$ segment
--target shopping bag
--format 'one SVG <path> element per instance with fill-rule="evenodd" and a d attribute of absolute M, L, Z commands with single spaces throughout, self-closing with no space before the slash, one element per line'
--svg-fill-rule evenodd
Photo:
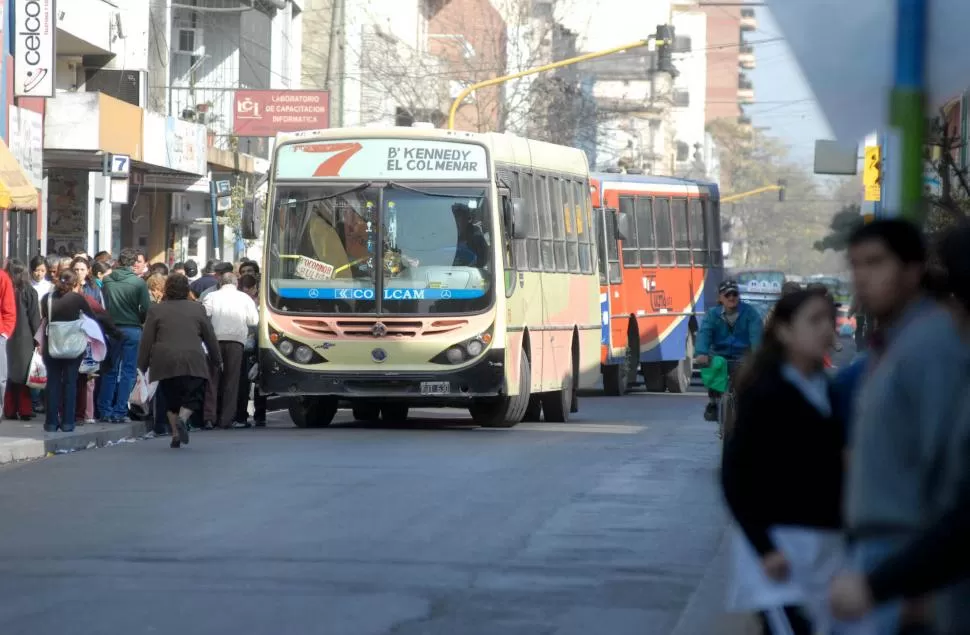
<path fill-rule="evenodd" d="M 46 388 L 47 382 L 47 375 L 45 366 L 41 355 L 35 350 L 33 354 L 29 370 L 27 384 L 29 388 L 33 389 L 42 390 Z"/>
<path fill-rule="evenodd" d="M 138 369 L 135 385 L 130 395 L 129 402 L 133 405 L 141 407 L 147 407 L 152 398 L 157 387 L 157 382 L 151 383 L 147 374 Z"/>
<path fill-rule="evenodd" d="M 79 369 L 79 373 L 85 375 L 96 373 L 100 367 L 100 362 L 95 361 L 93 356 L 91 344 L 88 344 L 84 355 L 82 358 Z"/>

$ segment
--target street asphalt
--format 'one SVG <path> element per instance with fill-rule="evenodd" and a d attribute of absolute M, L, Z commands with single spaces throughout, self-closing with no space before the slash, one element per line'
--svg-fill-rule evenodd
<path fill-rule="evenodd" d="M 343 425 L 321 430 L 296 430 L 278 413 L 269 428 L 195 433 L 189 447 L 173 451 L 162 438 L 0 467 L 0 632 L 4 635 L 133 635 L 137 634 L 512 635 L 749 635 L 749 620 L 720 614 L 727 560 L 723 541 L 726 519 L 717 484 L 719 446 L 713 423 L 702 421 L 703 394 L 582 397 L 580 413 L 568 424 L 525 423 L 512 430 L 477 429 L 462 411 L 420 411 L 405 425 Z"/>

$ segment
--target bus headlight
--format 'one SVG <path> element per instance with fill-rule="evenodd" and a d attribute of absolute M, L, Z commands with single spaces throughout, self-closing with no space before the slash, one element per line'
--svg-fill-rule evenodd
<path fill-rule="evenodd" d="M 304 364 L 308 364 L 312 361 L 314 354 L 311 348 L 305 345 L 301 345 L 296 348 L 294 359 L 299 363 Z"/>
<path fill-rule="evenodd" d="M 269 337 L 270 341 L 283 356 L 304 365 L 323 363 L 329 361 L 318 353 L 311 345 L 302 343 L 289 339 L 276 329 L 269 327 Z"/>
<path fill-rule="evenodd" d="M 451 346 L 447 349 L 433 358 L 432 363 L 456 365 L 469 361 L 483 354 L 492 340 L 491 327 L 486 331 L 481 333 L 467 340 Z"/>

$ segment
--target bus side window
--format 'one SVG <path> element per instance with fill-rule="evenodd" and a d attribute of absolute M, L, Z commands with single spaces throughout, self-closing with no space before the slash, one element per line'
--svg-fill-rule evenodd
<path fill-rule="evenodd" d="M 552 224 L 553 234 L 555 241 L 555 271 L 560 272 L 567 272 L 565 229 L 562 214 L 563 207 L 562 192 L 562 180 L 557 177 L 549 177 L 548 182 L 550 193 L 550 202 L 553 213 Z"/>
<path fill-rule="evenodd" d="M 658 265 L 674 265 L 673 238 L 671 223 L 670 199 L 666 198 L 654 198 L 654 211 L 658 260 Z"/>
<path fill-rule="evenodd" d="M 566 234 L 566 259 L 569 272 L 579 272 L 579 255 L 578 234 L 579 228 L 575 221 L 576 220 L 574 215 L 575 205 L 572 186 L 573 182 L 564 179 L 560 181 L 562 185 L 562 199 L 563 205 L 561 209 L 565 226 Z"/>
<path fill-rule="evenodd" d="M 528 220 L 527 235 L 526 239 L 517 241 L 523 245 L 517 245 L 516 257 L 519 268 L 523 270 L 539 271 L 541 267 L 539 242 L 539 223 L 533 181 L 530 174 L 520 172 L 516 174 L 523 205 L 526 211 L 526 216 Z"/>
<path fill-rule="evenodd" d="M 675 264 L 686 266 L 690 266 L 690 250 L 688 226 L 688 203 L 686 198 L 674 198 L 671 203 L 672 217 L 672 223 L 674 232 Z"/>
<path fill-rule="evenodd" d="M 541 271 L 555 272 L 554 247 L 551 211 L 548 184 L 549 178 L 545 175 L 536 175 L 535 180 L 536 188 L 535 192 L 538 210 L 541 260 Z"/>
<path fill-rule="evenodd" d="M 617 237 L 617 224 L 615 212 L 610 211 L 605 212 L 606 220 L 606 238 L 605 236 L 606 246 L 607 263 L 609 283 L 620 283 L 622 280 L 619 251 Z"/>
<path fill-rule="evenodd" d="M 608 269 L 606 257 L 606 241 L 604 237 L 604 226 L 603 216 L 605 212 L 598 207 L 593 213 L 593 227 L 597 258 L 600 283 L 605 285 L 607 281 L 606 277 Z"/>
<path fill-rule="evenodd" d="M 639 259 L 636 235 L 635 235 L 624 241 L 622 249 L 623 263 L 624 267 L 633 268 L 639 267 Z M 619 213 L 625 215 L 629 220 L 630 224 L 636 234 L 636 225 L 634 197 L 630 196 L 619 196 Z"/>
<path fill-rule="evenodd" d="M 708 260 L 709 265 L 714 266 L 722 266 L 723 261 L 721 250 L 719 205 L 718 202 L 707 198 L 704 202 L 707 232 Z"/>
<path fill-rule="evenodd" d="M 708 264 L 707 260 L 706 221 L 704 214 L 703 207 L 700 199 L 690 199 L 689 224 L 690 245 L 692 251 L 693 261 L 695 266 L 703 266 Z"/>
<path fill-rule="evenodd" d="M 637 234 L 640 263 L 645 267 L 657 265 L 656 240 L 656 232 L 654 220 L 653 199 L 641 197 L 637 197 L 635 203 L 636 208 Z"/>
<path fill-rule="evenodd" d="M 589 206 L 589 187 L 579 182 L 572 183 L 578 249 L 579 270 L 586 275 L 592 273 L 592 265 L 590 249 L 590 243 L 592 231 L 586 219 L 586 211 Z"/>

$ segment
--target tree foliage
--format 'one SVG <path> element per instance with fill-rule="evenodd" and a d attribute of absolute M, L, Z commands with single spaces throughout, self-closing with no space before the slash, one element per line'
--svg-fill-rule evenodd
<path fill-rule="evenodd" d="M 808 170 L 791 160 L 786 146 L 777 138 L 727 119 L 712 121 L 708 126 L 717 146 L 720 166 L 722 197 L 752 190 L 777 183 L 781 178 L 787 182 L 784 203 L 773 191 L 722 205 L 721 214 L 725 240 L 731 244 L 731 258 L 737 267 L 773 267 L 800 274 L 841 271 L 841 258 L 813 249 L 813 245 L 824 238 L 834 210 L 841 206 L 837 202 L 840 193 L 827 191 Z"/>
<path fill-rule="evenodd" d="M 829 250 L 840 252 L 847 250 L 850 235 L 864 222 L 861 213 L 861 206 L 857 204 L 852 204 L 841 209 L 833 216 L 829 226 L 829 233 L 821 240 L 815 242 L 814 247 L 817 251 L 823 252 Z"/>

